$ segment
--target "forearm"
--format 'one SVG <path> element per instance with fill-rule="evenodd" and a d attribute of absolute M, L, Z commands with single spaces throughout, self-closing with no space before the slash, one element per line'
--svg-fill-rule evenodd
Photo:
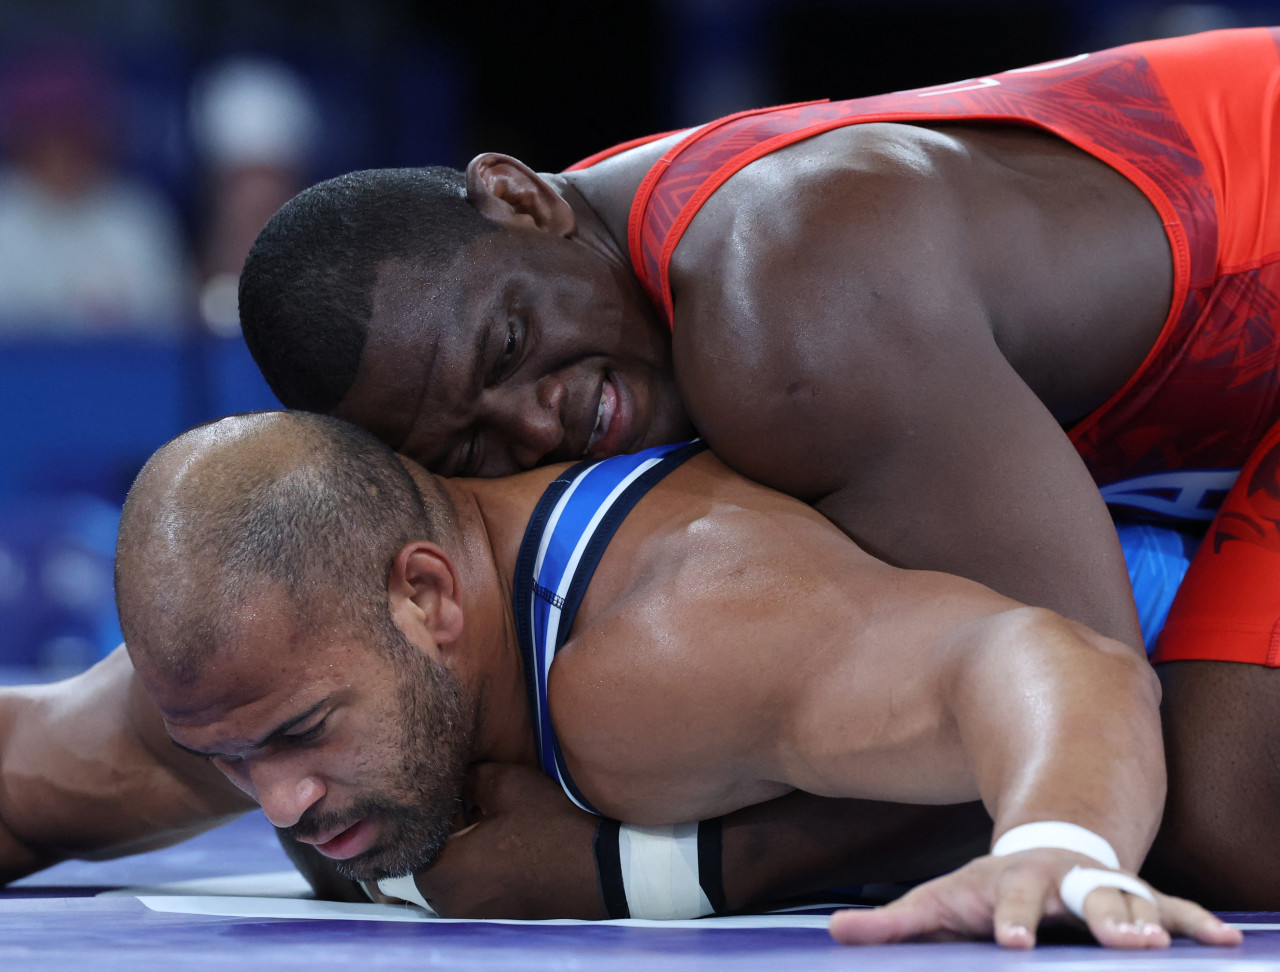
<path fill-rule="evenodd" d="M 0 690 L 0 884 L 7 884 L 56 862 L 31 848 L 15 834 L 7 819 L 7 806 L 11 797 L 4 771 L 8 750 L 16 723 L 27 702 L 13 689 Z"/>
<path fill-rule="evenodd" d="M 56 860 L 44 856 L 34 851 L 12 834 L 0 820 L 0 884 L 7 884 L 52 865 Z"/>
<path fill-rule="evenodd" d="M 982 492 L 977 499 L 985 509 L 968 508 L 957 510 L 921 501 L 921 506 L 930 511 L 926 517 L 910 507 L 911 529 L 905 528 L 888 515 L 878 516 L 847 491 L 836 491 L 816 505 L 819 510 L 868 551 L 888 561 L 907 568 L 936 571 L 972 579 L 1020 603 L 1046 608 L 1129 645 L 1138 657 L 1146 657 L 1123 552 L 1113 522 L 1092 481 L 1076 483 L 1071 510 L 1054 510 L 1053 521 L 1019 524 L 1006 520 L 983 527 L 982 518 L 991 509 L 1007 509 Z M 1029 457 L 1024 464 L 1035 467 Z"/>
<path fill-rule="evenodd" d="M 0 876 L 5 882 L 70 858 L 97 860 L 150 851 L 191 837 L 238 815 L 253 804 L 225 780 L 209 762 L 180 752 L 172 745 L 157 712 L 135 681 L 126 656 L 120 650 L 87 671 L 65 682 L 0 690 Z"/>
<path fill-rule="evenodd" d="M 798 792 L 785 797 L 740 810 L 723 818 L 723 880 L 728 910 L 735 911 L 844 886 L 886 883 L 913 883 L 951 870 L 986 852 L 992 823 L 980 802 L 939 807 L 870 801 L 828 799 Z"/>
<path fill-rule="evenodd" d="M 721 819 L 722 856 L 710 865 L 718 868 L 728 911 L 745 910 L 788 898 L 854 884 L 913 882 L 945 872 L 985 852 L 990 836 L 990 819 L 980 803 L 951 806 L 914 806 L 866 801 L 824 799 L 800 792 L 730 813 Z M 435 864 L 417 873 L 417 888 L 443 917 L 602 919 L 608 917 L 596 849 L 600 819 L 573 806 L 553 784 L 535 770 L 490 765 L 480 794 L 481 820 L 452 838 Z M 359 887 L 339 876 L 332 864 L 307 847 L 282 840 L 289 855 L 320 897 L 361 901 Z M 614 866 L 620 864 L 615 843 Z"/>
<path fill-rule="evenodd" d="M 1165 793 L 1165 771 L 1158 713 L 1159 687 L 1148 667 L 1115 644 L 1047 612 L 1021 608 L 995 617 L 983 626 L 982 644 L 966 647 L 963 669 L 954 680 L 955 716 L 984 800 L 995 822 L 995 835 L 1025 822 L 1062 819 L 1093 831 L 1110 840 L 1125 868 L 1136 869 L 1145 855 L 1159 822 Z"/>

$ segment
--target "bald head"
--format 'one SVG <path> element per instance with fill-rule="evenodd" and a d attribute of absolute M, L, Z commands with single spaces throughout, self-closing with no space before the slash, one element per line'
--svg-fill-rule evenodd
<path fill-rule="evenodd" d="M 452 510 L 442 490 L 425 498 L 397 457 L 373 437 L 340 420 L 304 413 L 276 412 L 237 416 L 192 430 L 165 445 L 148 461 L 129 492 L 121 522 L 116 561 L 116 593 L 123 633 L 134 660 L 178 682 L 191 682 L 219 648 L 234 643 L 237 625 L 268 593 L 291 607 L 301 630 L 313 625 L 376 626 L 390 623 L 386 580 L 398 550 L 412 540 L 450 541 L 454 533 Z"/>

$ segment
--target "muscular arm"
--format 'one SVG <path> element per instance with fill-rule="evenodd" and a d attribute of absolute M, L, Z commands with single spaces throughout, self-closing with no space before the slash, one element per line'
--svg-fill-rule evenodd
<path fill-rule="evenodd" d="M 169 741 L 159 717 L 135 677 L 123 648 L 81 675 L 56 684 L 0 689 L 0 880 L 8 882 L 68 858 L 105 858 L 146 851 L 185 839 L 248 810 L 253 805 L 209 765 L 176 749 Z"/>
<path fill-rule="evenodd" d="M 1124 867 L 1136 871 L 1156 832 L 1164 799 L 1165 775 L 1159 716 L 1159 685 L 1150 667 L 1123 646 L 1043 609 L 1016 607 L 959 579 L 915 572 L 867 595 L 898 602 L 876 627 L 851 633 L 847 654 L 800 676 L 784 725 L 774 771 L 796 788 L 832 796 L 866 796 L 915 802 L 950 802 L 980 796 L 992 817 L 995 834 L 1037 820 L 1068 820 L 1102 835 L 1114 846 Z"/>
<path fill-rule="evenodd" d="M 1042 610 L 1022 608 L 961 627 L 954 645 L 960 648 L 959 667 L 943 665 L 946 680 L 939 688 L 941 737 L 955 733 L 1000 836 L 1021 824 L 1057 820 L 1082 826 L 1104 837 L 1116 851 L 1121 869 L 1132 875 L 1141 865 L 1159 824 L 1165 789 L 1165 770 L 1156 717 L 1159 695 L 1151 673 L 1129 650 Z M 959 871 L 923 885 L 879 912 L 846 912 L 834 916 L 830 930 L 837 939 L 850 944 L 889 941 L 942 932 L 993 936 L 1005 946 L 1030 947 L 1040 920 L 1074 907 L 1102 945 L 1142 949 L 1167 944 L 1172 935 L 1189 935 L 1207 944 L 1239 944 L 1239 933 L 1193 903 L 1153 893 L 1147 900 L 1101 886 L 1070 907 L 1065 883 L 1072 874 L 1114 880 L 1089 852 L 1078 853 L 1067 844 L 980 858 Z"/>
<path fill-rule="evenodd" d="M 1017 287 L 1022 266 L 1006 266 L 982 253 L 999 227 L 982 236 L 972 228 L 985 215 L 972 202 L 968 211 L 941 179 L 876 170 L 847 185 L 840 210 L 848 219 L 823 220 L 835 190 L 798 197 L 815 208 L 789 217 L 767 210 L 750 226 L 752 207 L 740 205 L 731 216 L 717 209 L 720 192 L 692 227 L 677 254 L 677 312 L 672 345 L 682 393 L 696 426 L 719 456 L 744 475 L 814 504 L 865 549 L 892 564 L 968 576 L 1023 603 L 1047 607 L 1136 648 L 1142 645 L 1122 556 L 1107 510 L 1087 470 L 1053 414 L 1009 361 L 1020 354 L 1004 333 L 1030 333 L 1055 312 L 1060 295 L 1045 296 L 1040 307 L 1005 309 L 1001 296 Z M 1074 391 L 1061 394 L 1063 411 L 1095 405 Z M 1047 368 L 1071 387 L 1076 359 Z M 692 269 L 718 263 L 718 272 L 678 276 L 682 257 Z"/>
<path fill-rule="evenodd" d="M 986 852 L 992 824 L 981 803 L 946 806 L 927 806 L 856 800 L 833 800 L 798 792 L 732 813 L 723 818 L 723 874 L 728 910 L 741 910 L 850 885 L 879 884 L 911 884 L 951 870 Z"/>

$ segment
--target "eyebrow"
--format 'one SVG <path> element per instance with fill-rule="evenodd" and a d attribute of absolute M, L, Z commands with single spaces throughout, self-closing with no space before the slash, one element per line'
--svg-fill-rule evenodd
<path fill-rule="evenodd" d="M 288 731 L 309 718 L 324 707 L 331 700 L 326 696 L 306 711 L 283 722 L 257 742 L 249 744 L 248 749 L 260 749 L 264 748 L 274 741 L 286 735 Z M 170 741 L 179 749 L 196 756 L 207 759 L 227 755 L 222 753 L 201 751 L 187 746 L 170 737 Z"/>

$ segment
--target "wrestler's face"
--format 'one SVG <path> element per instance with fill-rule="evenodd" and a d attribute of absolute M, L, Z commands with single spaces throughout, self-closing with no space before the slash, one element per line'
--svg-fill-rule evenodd
<path fill-rule="evenodd" d="M 471 747 L 473 722 L 468 719 L 461 689 L 451 672 L 408 641 L 388 618 L 379 645 L 357 645 L 345 638 L 320 648 L 298 646 L 298 631 L 277 616 L 259 626 L 276 651 L 238 648 L 226 659 L 216 658 L 194 688 L 170 687 L 152 691 L 177 745 L 207 756 L 234 784 L 258 802 L 271 823 L 294 839 L 312 844 L 351 879 L 366 880 L 405 874 L 431 863 L 447 841 L 459 807 L 464 767 Z M 291 645 L 288 656 L 280 660 L 279 645 Z"/>
<path fill-rule="evenodd" d="M 375 287 L 369 335 L 355 384 L 332 413 L 367 428 L 392 447 L 440 474 L 451 476 L 500 476 L 547 463 L 619 454 L 693 435 L 680 402 L 671 365 L 669 336 L 629 270 L 612 264 L 573 240 L 515 228 L 474 239 L 433 287 L 415 267 L 399 261 L 385 264 Z"/>

